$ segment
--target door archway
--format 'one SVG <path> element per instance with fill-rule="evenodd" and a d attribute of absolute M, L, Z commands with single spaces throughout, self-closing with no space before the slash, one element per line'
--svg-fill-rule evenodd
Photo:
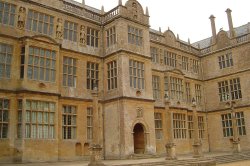
<path fill-rule="evenodd" d="M 134 127 L 133 131 L 134 143 L 134 153 L 137 154 L 144 154 L 145 150 L 145 136 L 144 127 L 141 123 L 137 123 Z"/>

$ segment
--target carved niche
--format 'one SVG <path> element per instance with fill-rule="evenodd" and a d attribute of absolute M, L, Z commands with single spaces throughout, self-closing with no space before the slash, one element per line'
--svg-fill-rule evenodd
<path fill-rule="evenodd" d="M 80 30 L 80 43 L 84 45 L 85 47 L 86 43 L 86 35 L 85 26 L 83 25 L 81 25 Z"/>
<path fill-rule="evenodd" d="M 62 39 L 63 30 L 62 19 L 60 18 L 57 19 L 56 33 L 56 38 L 61 39 Z"/>
<path fill-rule="evenodd" d="M 26 10 L 24 7 L 20 7 L 19 9 L 18 16 L 18 20 L 17 24 L 18 28 L 22 30 L 23 29 L 24 29 L 25 24 Z"/>

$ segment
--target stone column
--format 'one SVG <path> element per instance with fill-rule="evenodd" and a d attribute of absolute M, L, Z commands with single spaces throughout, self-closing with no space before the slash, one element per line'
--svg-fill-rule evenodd
<path fill-rule="evenodd" d="M 199 134 L 198 119 L 196 104 L 194 97 L 192 100 L 193 106 L 192 104 L 193 110 L 193 119 L 194 131 L 193 136 L 194 140 L 193 147 L 193 157 L 196 158 L 203 157 L 202 148 L 202 143 L 200 139 L 199 138 Z"/>
<path fill-rule="evenodd" d="M 100 144 L 100 134 L 98 133 L 102 133 L 99 130 L 99 125 L 100 119 L 99 121 L 98 98 L 98 92 L 97 87 L 95 87 L 92 93 L 93 101 L 93 140 L 92 144 L 90 148 L 90 152 L 91 154 L 90 163 L 87 165 L 90 166 L 104 166 L 104 165 L 101 160 L 102 158 L 102 148 Z"/>
<path fill-rule="evenodd" d="M 176 146 L 174 142 L 173 131 L 173 123 L 172 121 L 173 113 L 169 108 L 169 104 L 170 104 L 168 99 L 165 99 L 165 104 L 166 118 L 167 126 L 169 126 L 168 131 L 167 129 L 168 139 L 166 146 L 165 144 L 166 152 L 166 160 L 173 160 L 177 159 L 176 154 L 175 146 Z"/>

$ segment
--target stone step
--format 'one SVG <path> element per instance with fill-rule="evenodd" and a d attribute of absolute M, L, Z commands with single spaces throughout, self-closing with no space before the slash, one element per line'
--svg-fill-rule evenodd
<path fill-rule="evenodd" d="M 229 155 L 217 156 L 213 158 L 216 160 L 216 163 L 221 164 L 225 163 L 229 163 L 239 161 L 248 160 L 250 159 L 250 155 L 246 154 L 231 154 L 233 155 Z"/>

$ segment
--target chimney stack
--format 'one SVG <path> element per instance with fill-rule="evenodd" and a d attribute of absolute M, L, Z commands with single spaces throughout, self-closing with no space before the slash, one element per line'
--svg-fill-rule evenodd
<path fill-rule="evenodd" d="M 212 14 L 209 18 L 211 22 L 212 36 L 212 41 L 214 45 L 216 42 L 216 29 L 215 22 L 215 18 Z"/>
<path fill-rule="evenodd" d="M 233 11 L 228 8 L 226 11 L 228 20 L 229 28 L 230 36 L 231 38 L 235 37 L 235 35 L 233 25 L 231 13 Z"/>
<path fill-rule="evenodd" d="M 122 6 L 122 0 L 119 0 L 118 3 L 119 6 Z"/>

